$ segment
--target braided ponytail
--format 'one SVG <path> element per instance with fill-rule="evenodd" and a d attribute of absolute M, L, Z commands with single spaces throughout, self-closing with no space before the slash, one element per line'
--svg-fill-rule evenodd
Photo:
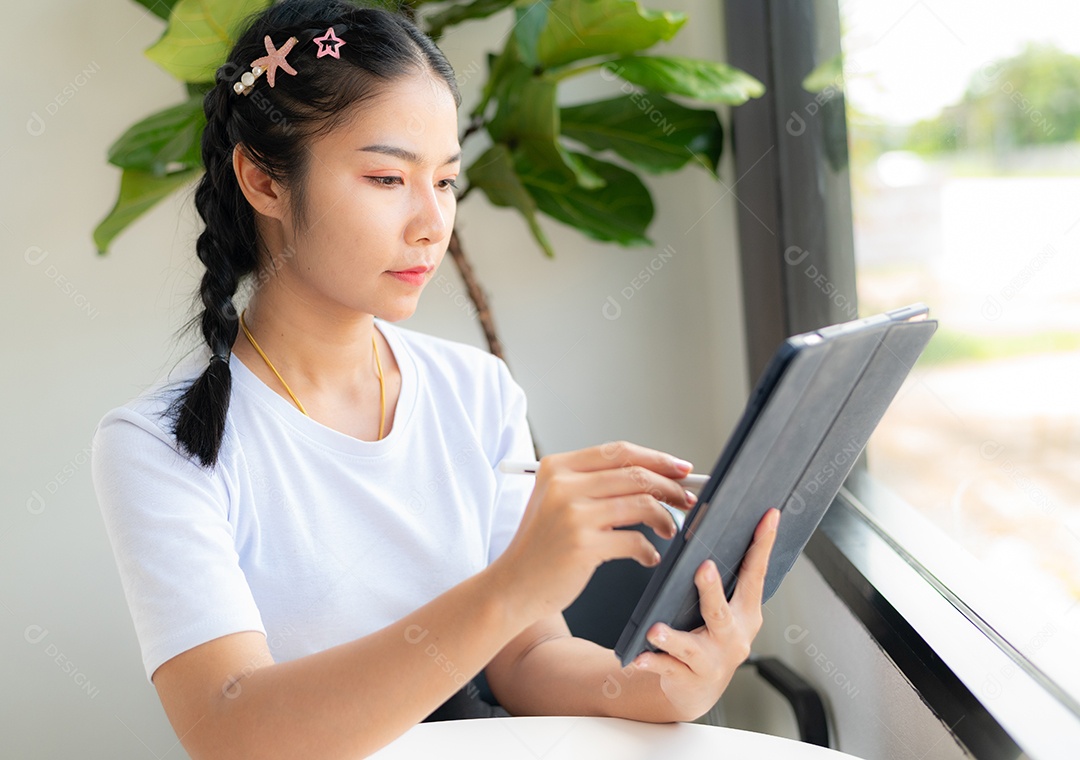
<path fill-rule="evenodd" d="M 373 99 L 396 78 L 424 70 L 445 81 L 457 105 L 462 103 L 453 70 L 435 44 L 404 16 L 380 7 L 359 7 L 344 0 L 284 0 L 256 14 L 217 73 L 216 82 L 203 99 L 206 122 L 201 147 L 205 172 L 195 190 L 195 205 L 206 226 L 196 241 L 197 256 L 206 268 L 195 302 L 203 310 L 184 326 L 185 331 L 198 324 L 211 353 L 208 367 L 173 401 L 167 410 L 178 445 L 207 468 L 216 465 L 222 442 L 233 382 L 228 360 L 240 323 L 233 299 L 242 281 L 268 263 L 269 251 L 262 251 L 254 211 L 240 188 L 233 167 L 233 149 L 241 149 L 256 167 L 290 190 L 288 194 L 295 220 L 305 220 L 304 181 L 309 161 L 306 141 L 345 122 L 356 106 Z M 289 60 L 298 61 L 317 35 L 343 24 L 348 42 L 340 47 L 340 58 L 306 59 L 298 76 L 279 76 L 271 89 L 262 77 L 247 96 L 235 93 L 233 87 L 254 60 L 265 55 L 264 38 L 268 35 L 279 44 L 292 35 L 300 40 Z"/>
<path fill-rule="evenodd" d="M 189 322 L 186 330 L 199 320 L 203 338 L 212 351 L 208 367 L 173 403 L 168 412 L 174 423 L 174 434 L 178 442 L 205 467 L 216 464 L 223 435 L 231 391 L 231 372 L 228 360 L 238 329 L 238 318 L 233 299 L 242 277 L 257 268 L 257 239 L 253 210 L 243 196 L 233 170 L 231 146 L 236 143 L 228 129 L 229 107 L 226 73 L 232 68 L 227 64 L 218 71 L 219 84 L 206 93 L 204 100 L 206 123 L 202 138 L 202 155 L 205 172 L 195 190 L 195 206 L 206 227 L 196 241 L 197 256 L 206 268 L 197 295 L 204 311 Z"/>

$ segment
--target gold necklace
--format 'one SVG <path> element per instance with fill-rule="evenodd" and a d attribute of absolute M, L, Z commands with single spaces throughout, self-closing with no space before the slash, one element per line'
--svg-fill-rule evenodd
<path fill-rule="evenodd" d="M 303 414 L 309 416 L 305 409 L 279 373 L 256 342 L 247 327 L 244 318 L 246 307 L 240 316 L 240 323 L 249 341 L 277 377 Z M 378 440 L 382 440 L 385 420 L 385 392 L 383 371 L 380 360 L 375 336 L 373 334 L 372 341 L 379 376 L 381 409 Z"/>

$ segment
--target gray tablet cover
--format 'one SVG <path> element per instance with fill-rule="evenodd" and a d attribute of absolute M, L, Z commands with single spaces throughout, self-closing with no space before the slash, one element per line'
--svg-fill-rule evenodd
<path fill-rule="evenodd" d="M 763 603 L 772 596 L 817 527 L 886 410 L 937 327 L 936 321 L 924 319 L 927 309 L 920 303 L 892 312 L 795 336 L 781 345 L 758 382 L 741 419 L 699 495 L 699 499 L 656 568 L 614 650 L 625 667 L 642 651 L 659 651 L 644 637 L 651 626 L 659 620 L 678 630 L 691 631 L 703 624 L 694 574 L 703 560 L 715 559 L 729 600 L 734 592 L 738 568 L 762 516 L 773 506 L 781 507 L 781 518 L 765 581 Z"/>

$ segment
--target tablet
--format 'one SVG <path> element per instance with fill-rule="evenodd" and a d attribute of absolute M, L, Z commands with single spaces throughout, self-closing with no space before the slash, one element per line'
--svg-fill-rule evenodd
<path fill-rule="evenodd" d="M 791 337 L 779 347 L 752 392 L 742 416 L 680 529 L 654 572 L 614 649 L 624 667 L 643 651 L 661 651 L 646 640 L 646 632 L 659 620 L 676 630 L 691 631 L 703 625 L 694 575 L 706 558 L 715 560 L 728 600 L 735 590 L 738 570 L 761 518 L 771 507 L 781 508 L 781 517 L 763 588 L 763 603 L 773 595 L 823 517 L 886 410 L 938 326 L 921 303 L 882 314 Z"/>

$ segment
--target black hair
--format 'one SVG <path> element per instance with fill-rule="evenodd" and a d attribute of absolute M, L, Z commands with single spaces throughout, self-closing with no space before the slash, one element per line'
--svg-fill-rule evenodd
<path fill-rule="evenodd" d="M 206 226 L 196 241 L 197 258 L 207 267 L 193 304 L 198 313 L 181 328 L 186 332 L 198 324 L 211 355 L 207 368 L 174 400 L 167 411 L 178 446 L 208 469 L 217 465 L 233 383 L 228 358 L 239 329 L 239 315 L 232 301 L 242 281 L 269 266 L 256 230 L 254 210 L 243 195 L 234 172 L 231 154 L 238 144 L 257 167 L 286 188 L 298 227 L 305 218 L 304 185 L 309 163 L 308 139 L 331 131 L 356 113 L 355 107 L 378 96 L 390 82 L 410 74 L 426 72 L 445 81 L 458 107 L 462 103 L 453 70 L 438 47 L 403 14 L 380 7 L 367 7 L 343 0 L 285 0 L 254 15 L 217 72 L 215 82 L 203 100 L 206 122 L 201 145 L 204 172 L 194 192 L 195 205 Z M 278 68 L 272 89 L 265 73 L 256 79 L 247 95 L 233 90 L 253 61 L 266 55 L 266 35 L 279 50 L 291 36 L 298 38 L 286 60 L 298 71 L 295 77 Z M 337 47 L 340 59 L 327 54 L 316 61 L 316 37 L 322 37 L 331 26 L 345 44 Z"/>

